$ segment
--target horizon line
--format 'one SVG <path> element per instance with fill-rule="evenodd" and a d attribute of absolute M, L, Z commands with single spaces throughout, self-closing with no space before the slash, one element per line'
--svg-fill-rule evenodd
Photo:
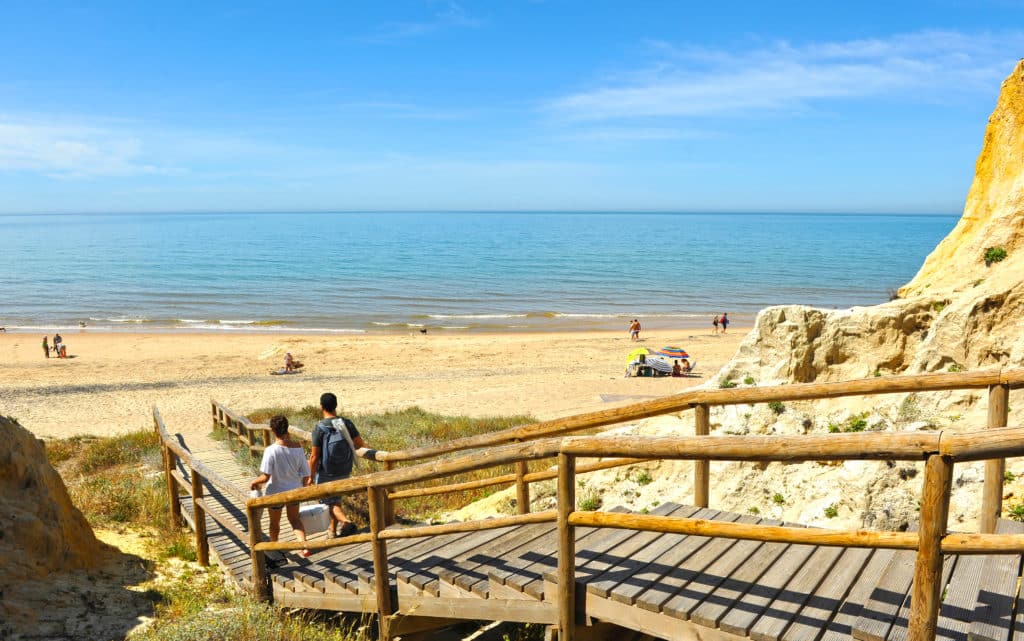
<path fill-rule="evenodd" d="M 796 210 L 774 209 L 743 211 L 739 210 L 611 209 L 494 209 L 461 208 L 457 209 L 296 209 L 292 210 L 272 209 L 206 209 L 160 210 L 122 210 L 114 211 L 92 210 L 79 210 L 24 212 L 0 212 L 0 216 L 51 216 L 74 215 L 167 215 L 171 214 L 190 215 L 229 215 L 252 214 L 263 215 L 286 214 L 312 214 L 316 215 L 337 214 L 565 214 L 584 215 L 588 214 L 607 215 L 770 215 L 778 214 L 797 215 L 874 216 L 961 216 L 962 212 L 945 213 L 922 211 L 886 211 Z"/>

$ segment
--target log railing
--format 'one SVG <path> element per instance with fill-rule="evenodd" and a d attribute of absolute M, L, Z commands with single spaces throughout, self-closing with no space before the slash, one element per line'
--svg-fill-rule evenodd
<path fill-rule="evenodd" d="M 1007 425 L 1008 389 L 1024 386 L 1024 370 L 985 371 L 874 378 L 838 382 L 798 384 L 759 388 L 755 387 L 712 390 L 693 390 L 655 400 L 458 439 L 436 445 L 378 453 L 376 460 L 384 462 L 385 470 L 393 469 L 397 463 L 417 461 L 450 455 L 455 452 L 533 440 L 618 424 L 664 414 L 693 410 L 696 435 L 709 435 L 711 410 L 716 406 L 825 399 L 852 396 L 989 388 L 989 413 L 987 426 L 991 428 Z M 525 463 L 517 463 L 513 473 L 467 482 L 386 492 L 388 499 L 388 523 L 394 523 L 394 500 L 464 491 L 499 485 L 515 485 L 517 513 L 526 514 L 530 509 L 530 484 L 555 478 L 555 472 L 529 472 Z M 1004 466 L 1001 459 L 992 459 L 986 465 L 986 481 L 981 519 L 982 531 L 993 532 L 1000 509 Z M 253 424 L 214 399 L 212 403 L 214 426 L 223 428 L 240 440 L 248 439 L 252 430 L 262 430 L 268 440 L 267 426 Z M 707 461 L 694 461 L 694 506 L 708 507 L 710 495 L 710 475 Z M 636 464 L 637 460 L 623 459 L 579 465 L 578 473 Z M 311 433 L 292 427 L 289 432 L 308 442 Z M 262 451 L 263 447 L 257 444 L 251 451 Z"/>
<path fill-rule="evenodd" d="M 169 499 L 169 515 L 172 526 L 181 526 L 183 522 L 181 499 L 182 494 L 192 497 L 197 561 L 204 566 L 209 564 L 209 543 L 206 534 L 206 516 L 213 518 L 217 523 L 243 540 L 249 536 L 237 524 L 216 511 L 207 510 L 203 481 L 243 503 L 249 498 L 248 493 L 197 459 L 173 437 L 168 433 L 162 417 L 158 409 L 154 407 L 153 412 L 154 428 L 159 437 Z M 189 470 L 189 479 L 185 478 L 177 469 L 179 463 Z"/>
<path fill-rule="evenodd" d="M 255 595 L 268 599 L 265 554 L 269 550 L 320 549 L 367 541 L 371 542 L 377 586 L 387 585 L 387 543 L 388 539 L 435 535 L 448 532 L 492 529 L 520 523 L 555 522 L 558 528 L 559 639 L 575 638 L 574 528 L 584 526 L 622 528 L 791 543 L 917 550 L 909 629 L 911 641 L 934 640 L 940 593 L 943 554 L 1024 553 L 1024 535 L 992 535 L 1001 507 L 1001 491 L 1004 457 L 1024 456 L 1024 428 L 1006 428 L 1008 390 L 1024 386 L 1024 370 L 1006 372 L 979 372 L 868 379 L 847 382 L 720 390 L 699 390 L 635 405 L 458 440 L 445 445 L 388 453 L 386 461 L 411 461 L 468 449 L 487 449 L 246 501 Z M 707 475 L 710 461 L 785 462 L 853 460 L 892 460 L 925 462 L 920 528 L 917 533 L 823 530 L 729 523 L 674 517 L 577 511 L 575 497 L 576 475 L 599 466 L 603 468 L 649 460 L 690 460 L 696 462 L 695 497 L 706 506 L 709 496 Z M 989 410 L 987 430 L 954 434 L 942 432 L 813 434 L 798 436 L 707 436 L 710 410 L 713 405 L 819 399 L 856 395 L 984 388 L 989 387 Z M 421 495 L 436 488 L 401 489 L 405 486 L 503 465 L 514 465 L 518 473 L 500 476 L 500 483 L 516 482 L 519 497 L 520 485 L 546 478 L 557 478 L 557 509 L 547 512 L 437 526 L 385 529 L 389 500 Z M 366 491 L 370 508 L 370 532 L 333 540 L 302 542 L 262 542 L 259 520 L 260 508 Z M 956 462 L 987 461 L 980 533 L 948 534 L 947 524 L 953 466 Z M 657 438 L 590 436 L 551 438 L 559 434 L 695 408 L 697 435 Z M 377 589 L 382 637 L 387 637 L 387 623 L 396 610 L 389 590 Z M 529 461 L 557 458 L 557 470 L 530 474 L 523 471 Z M 165 468 L 171 470 L 170 454 L 186 460 L 182 452 L 173 449 L 155 411 L 165 446 Z M 578 459 L 613 459 L 578 466 Z M 188 458 L 189 469 L 201 474 L 200 464 Z M 455 484 L 448 489 L 466 489 L 469 484 Z"/>

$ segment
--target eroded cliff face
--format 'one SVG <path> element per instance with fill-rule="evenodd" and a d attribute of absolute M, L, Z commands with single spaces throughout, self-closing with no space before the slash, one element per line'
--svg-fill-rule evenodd
<path fill-rule="evenodd" d="M 0 580 L 0 612 L 8 624 L 33 619 L 38 616 L 38 588 L 22 589 L 26 585 L 45 586 L 54 574 L 98 567 L 107 560 L 107 547 L 97 540 L 91 528 L 79 510 L 73 506 L 63 481 L 47 460 L 43 443 L 13 420 L 0 416 L 0 494 Z M 0 637 L 6 631 L 0 627 Z"/>
<path fill-rule="evenodd" d="M 899 291 L 902 298 L 929 293 L 936 295 L 958 291 L 980 279 L 1003 278 L 1010 272 L 1016 272 L 1018 279 L 1024 267 L 1024 140 L 1024 60 L 1022 60 L 1002 85 L 1000 96 L 986 129 L 983 147 L 976 163 L 976 174 L 968 195 L 963 215 L 957 226 L 931 253 L 914 279 Z M 1004 247 L 1010 255 L 1006 261 L 986 266 L 984 258 L 985 248 Z"/>

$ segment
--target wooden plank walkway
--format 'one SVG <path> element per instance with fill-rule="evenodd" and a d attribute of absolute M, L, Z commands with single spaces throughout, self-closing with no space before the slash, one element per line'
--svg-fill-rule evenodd
<path fill-rule="evenodd" d="M 797 545 L 625 530 L 576 527 L 576 591 L 585 620 L 617 625 L 665 639 L 788 641 L 904 641 L 907 637 L 907 617 L 914 560 L 914 552 Z M 388 541 L 389 582 L 398 613 L 410 618 L 425 617 L 556 623 L 557 533 L 553 522 L 423 538 Z M 1024 594 L 1020 593 L 1021 555 L 946 556 L 937 639 L 944 641 L 1024 641 Z M 375 590 L 370 543 L 318 551 L 306 559 L 294 552 L 267 554 L 274 599 L 285 606 L 339 611 L 375 612 Z M 244 505 L 204 481 L 208 538 L 212 555 L 238 585 L 252 587 Z M 247 487 L 253 475 L 225 450 L 192 453 L 238 487 Z M 665 503 L 653 511 L 658 514 L 775 525 L 780 522 L 711 509 Z M 1024 534 L 1024 524 L 1000 520 L 999 532 Z M 182 497 L 183 514 L 191 525 L 195 514 L 190 498 Z M 282 519 L 282 540 L 295 540 L 286 519 Z M 187 479 L 188 469 L 180 466 L 177 472 Z"/>

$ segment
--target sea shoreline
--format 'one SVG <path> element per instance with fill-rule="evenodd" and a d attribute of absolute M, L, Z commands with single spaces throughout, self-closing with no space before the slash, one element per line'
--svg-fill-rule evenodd
<path fill-rule="evenodd" d="M 496 324 L 444 325 L 437 322 L 409 323 L 376 321 L 369 327 L 304 327 L 281 321 L 211 321 L 168 324 L 164 321 L 119 321 L 116 325 L 93 324 L 87 322 L 84 327 L 76 323 L 44 323 L 29 325 L 9 325 L 4 328 L 9 333 L 25 334 L 58 332 L 69 335 L 77 333 L 228 335 L 261 334 L 281 336 L 296 335 L 399 335 L 407 333 L 439 332 L 450 334 L 462 332 L 478 334 L 533 333 L 559 333 L 585 331 L 625 332 L 632 318 L 638 318 L 645 328 L 660 330 L 695 330 L 712 327 L 712 319 L 720 313 L 686 315 L 676 314 L 663 316 L 588 314 L 548 316 L 522 316 L 524 324 L 508 325 Z M 752 326 L 757 314 L 733 313 L 727 311 L 734 326 Z"/>

